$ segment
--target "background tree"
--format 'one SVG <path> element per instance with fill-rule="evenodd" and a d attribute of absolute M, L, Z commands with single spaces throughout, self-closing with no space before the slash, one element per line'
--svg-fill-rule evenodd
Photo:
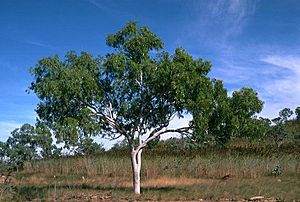
<path fill-rule="evenodd" d="M 164 140 L 160 140 L 157 145 L 153 148 L 156 152 L 165 154 L 167 153 L 178 152 L 182 153 L 183 152 L 187 152 L 192 149 L 192 146 L 190 145 L 188 140 L 184 137 L 176 138 L 178 137 L 171 137 L 171 138 Z"/>
<path fill-rule="evenodd" d="M 0 156 L 1 162 L 4 162 L 6 157 L 7 157 L 7 148 L 8 150 L 7 145 L 5 142 L 0 141 Z"/>
<path fill-rule="evenodd" d="M 282 122 L 286 122 L 293 114 L 293 111 L 289 108 L 285 108 L 283 109 L 279 112 L 279 116 L 282 121 Z"/>
<path fill-rule="evenodd" d="M 288 129 L 287 124 L 286 124 L 290 116 L 291 117 L 293 113 L 289 108 L 283 108 L 279 113 L 279 117 L 272 119 L 272 121 L 274 125 L 271 127 L 270 134 L 274 141 L 277 146 L 279 146 L 280 142 L 282 142 L 287 136 L 288 138 L 289 133 Z"/>
<path fill-rule="evenodd" d="M 110 149 L 109 151 L 127 151 L 129 146 L 127 141 L 128 140 L 124 139 L 123 140 L 118 142 L 114 144 L 113 145 Z"/>
<path fill-rule="evenodd" d="M 245 123 L 244 124 L 243 129 L 241 133 L 242 133 L 242 137 L 244 137 L 248 139 L 251 143 L 254 143 L 255 141 L 259 141 L 266 137 L 269 132 L 270 128 L 271 122 L 269 119 L 261 118 L 263 117 L 257 118 L 255 117 L 250 119 Z"/>
<path fill-rule="evenodd" d="M 126 139 L 130 151 L 133 175 L 134 192 L 140 194 L 140 182 L 141 156 L 143 148 L 150 142 L 162 134 L 175 132 L 183 134 L 194 132 L 200 133 L 206 133 L 202 126 L 208 124 L 204 120 L 212 105 L 211 95 L 212 91 L 212 84 L 207 75 L 211 67 L 210 63 L 200 59 L 194 60 L 184 49 L 177 49 L 172 56 L 166 52 L 155 52 L 163 47 L 162 41 L 146 27 L 139 27 L 134 23 L 130 23 L 116 33 L 107 37 L 107 45 L 115 49 L 114 53 L 107 54 L 104 59 L 100 57 L 94 58 L 87 52 L 77 56 L 73 51 L 67 54 L 64 61 L 57 56 L 42 59 L 31 71 L 35 78 L 30 88 L 40 99 L 37 109 L 38 116 L 46 125 L 52 129 L 56 137 L 67 142 L 77 139 L 82 134 L 101 135 L 115 139 L 122 136 Z M 174 116 L 183 117 L 184 113 L 192 113 L 194 121 L 185 127 L 171 129 L 167 128 Z"/>
<path fill-rule="evenodd" d="M 96 142 L 90 137 L 81 137 L 78 142 L 77 147 L 75 151 L 75 154 L 85 155 L 89 155 L 98 154 L 104 152 L 105 150 L 102 144 L 100 144 Z"/>
<path fill-rule="evenodd" d="M 38 157 L 37 150 L 38 144 L 35 137 L 35 128 L 29 124 L 25 124 L 11 132 L 11 137 L 9 137 L 6 143 L 6 155 L 9 160 L 10 163 L 15 165 L 17 169 L 18 168 L 22 168 L 25 161 L 33 160 L 34 159 Z"/>
<path fill-rule="evenodd" d="M 22 168 L 25 162 L 40 158 L 52 157 L 56 148 L 56 146 L 52 144 L 52 140 L 50 131 L 43 125 L 38 125 L 35 129 L 35 127 L 31 125 L 26 123 L 19 128 L 17 128 L 12 132 L 10 137 L 8 138 L 6 142 L 0 142 L 0 155 L 3 161 L 6 161 L 17 169 Z"/>
<path fill-rule="evenodd" d="M 291 143 L 295 143 L 299 145 L 300 141 L 300 116 L 299 118 L 300 109 L 298 106 L 295 110 L 295 113 L 296 117 L 294 118 L 290 118 L 293 113 L 290 109 L 286 108 L 281 114 L 281 116 L 285 116 L 285 120 L 283 124 L 285 128 L 287 134 L 285 138 L 289 140 Z"/>
<path fill-rule="evenodd" d="M 249 131 L 249 127 L 253 126 L 253 120 L 255 114 L 261 112 L 261 111 L 263 107 L 263 102 L 258 98 L 258 94 L 253 89 L 244 87 L 241 90 L 233 92 L 231 100 L 230 100 L 232 115 L 233 122 L 232 127 L 234 127 L 234 136 L 237 137 L 249 136 L 250 134 L 246 131 Z"/>
<path fill-rule="evenodd" d="M 39 154 L 42 158 L 46 158 L 53 157 L 58 155 L 57 151 L 59 150 L 55 144 L 53 144 L 53 141 L 52 134 L 48 128 L 47 127 L 47 126 L 39 122 L 38 121 L 35 131 L 35 135 L 34 137 L 36 142 L 39 149 Z"/>
<path fill-rule="evenodd" d="M 251 140 L 258 139 L 266 134 L 267 129 L 266 124 L 262 119 L 257 119 L 254 115 L 262 111 L 263 106 L 263 102 L 258 98 L 258 94 L 251 88 L 243 88 L 237 91 L 234 91 L 231 98 L 227 94 L 227 90 L 223 86 L 222 82 L 214 79 L 213 83 L 214 87 L 213 100 L 213 107 L 209 115 L 208 120 L 208 131 L 215 141 L 218 146 L 223 146 L 233 137 L 245 137 Z"/>

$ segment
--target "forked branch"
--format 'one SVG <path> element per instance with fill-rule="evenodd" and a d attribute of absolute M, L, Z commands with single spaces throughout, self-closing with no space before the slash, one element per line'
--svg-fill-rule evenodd
<path fill-rule="evenodd" d="M 148 138 L 144 141 L 137 147 L 136 152 L 137 152 L 145 147 L 148 143 L 156 138 L 161 135 L 167 133 L 175 133 L 186 134 L 190 134 L 191 127 L 184 127 L 176 129 L 168 129 L 165 127 L 161 127 L 163 128 L 155 129 L 154 129 L 150 134 Z"/>

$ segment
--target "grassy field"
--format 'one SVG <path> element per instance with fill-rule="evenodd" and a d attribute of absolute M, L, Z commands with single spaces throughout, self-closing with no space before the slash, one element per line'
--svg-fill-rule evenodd
<path fill-rule="evenodd" d="M 300 201 L 300 164 L 298 152 L 266 152 L 231 149 L 223 150 L 208 150 L 195 152 L 167 152 L 147 151 L 143 153 L 142 178 L 142 195 L 137 197 L 132 194 L 130 158 L 126 151 L 108 152 L 94 156 L 63 157 L 58 159 L 43 160 L 27 163 L 23 171 L 12 174 L 10 183 L 1 185 L 0 200 L 11 201 L 30 201 L 34 200 L 41 201 L 97 201 L 101 200 L 124 201 L 138 200 L 143 201 L 151 200 L 170 201 L 224 201 L 228 200 L 243 201 L 255 196 L 262 196 L 270 201 Z M 277 176 L 271 173 L 276 166 L 280 167 L 281 174 Z"/>

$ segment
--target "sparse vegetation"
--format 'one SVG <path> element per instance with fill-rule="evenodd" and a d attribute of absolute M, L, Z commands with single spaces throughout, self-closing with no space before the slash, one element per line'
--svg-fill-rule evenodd
<path fill-rule="evenodd" d="M 61 157 L 25 163 L 23 171 L 11 174 L 13 178 L 10 189 L 3 191 L 3 197 L 13 193 L 13 199 L 19 201 L 38 199 L 51 200 L 55 198 L 61 200 L 92 200 L 93 197 L 99 199 L 104 198 L 117 201 L 134 199 L 143 200 L 197 200 L 201 199 L 208 200 L 234 199 L 240 200 L 259 195 L 268 198 L 290 201 L 299 199 L 300 171 L 299 146 L 297 150 L 285 148 L 278 150 L 277 146 L 257 145 L 257 147 L 244 145 L 237 147 L 238 141 L 225 148 L 210 148 L 191 150 L 170 149 L 166 146 L 162 147 L 160 142 L 150 153 L 145 152 L 142 170 L 142 196 L 138 197 L 131 194 L 131 167 L 128 155 L 128 150 L 115 150 L 95 155 Z M 274 173 L 275 169 L 280 169 L 280 173 Z"/>

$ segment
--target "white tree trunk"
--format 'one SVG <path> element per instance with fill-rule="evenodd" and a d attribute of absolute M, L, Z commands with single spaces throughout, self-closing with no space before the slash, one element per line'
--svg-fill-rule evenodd
<path fill-rule="evenodd" d="M 140 194 L 140 181 L 141 163 L 141 157 L 142 149 L 138 151 L 137 151 L 133 149 L 131 152 L 131 161 L 132 165 L 133 183 L 134 193 L 136 194 Z"/>

